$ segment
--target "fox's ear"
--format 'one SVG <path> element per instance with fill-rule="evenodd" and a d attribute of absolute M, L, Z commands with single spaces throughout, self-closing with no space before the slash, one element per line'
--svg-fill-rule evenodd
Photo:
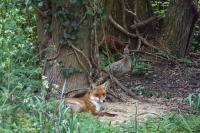
<path fill-rule="evenodd" d="M 103 87 L 106 89 L 110 88 L 110 81 L 109 80 L 107 81 L 106 82 L 102 84 L 102 88 Z"/>

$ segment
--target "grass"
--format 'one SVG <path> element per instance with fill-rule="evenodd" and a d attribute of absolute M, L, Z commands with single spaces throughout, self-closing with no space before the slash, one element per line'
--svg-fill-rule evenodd
<path fill-rule="evenodd" d="M 134 133 L 198 133 L 200 128 L 200 116 L 198 115 L 183 115 L 175 113 L 171 113 L 168 117 L 152 118 L 148 118 L 148 120 L 144 122 L 138 122 L 135 124 L 136 122 L 134 121 L 130 121 L 126 123 L 120 125 L 121 131 L 121 132 Z"/>
<path fill-rule="evenodd" d="M 82 113 L 78 115 L 78 117 L 80 124 L 80 133 L 87 133 L 85 132 L 90 133 L 111 133 L 118 132 L 117 128 L 112 126 L 110 122 L 107 121 L 105 122 L 100 121 L 98 118 L 94 118 L 94 117 L 90 115 L 85 113 Z"/>
<path fill-rule="evenodd" d="M 63 104 L 62 102 L 58 105 L 57 100 L 45 101 L 39 97 L 35 96 L 24 99 L 25 100 L 20 102 L 21 103 L 16 103 L 12 105 L 7 103 L 5 104 L 0 106 L 0 132 L 4 132 L 6 133 L 13 132 L 26 133 L 24 132 L 38 133 L 42 132 L 47 133 L 51 132 L 56 133 L 86 133 L 84 132 L 91 133 L 109 133 L 114 132 L 117 130 L 108 122 L 101 122 L 99 119 L 92 116 L 86 113 L 74 114 L 69 114 L 68 111 L 68 107 Z"/>

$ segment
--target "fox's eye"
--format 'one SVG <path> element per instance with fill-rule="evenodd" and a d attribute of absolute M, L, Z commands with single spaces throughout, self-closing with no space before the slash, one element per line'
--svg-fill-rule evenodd
<path fill-rule="evenodd" d="M 99 94 L 94 95 L 97 97 L 99 97 Z"/>

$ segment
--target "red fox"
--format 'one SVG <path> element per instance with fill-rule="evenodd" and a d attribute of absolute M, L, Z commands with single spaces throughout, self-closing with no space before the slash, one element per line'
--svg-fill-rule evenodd
<path fill-rule="evenodd" d="M 92 90 L 88 90 L 85 95 L 79 98 L 65 98 L 65 103 L 70 106 L 73 112 L 88 112 L 94 114 L 92 115 L 101 116 L 112 116 L 110 117 L 116 116 L 116 114 L 112 114 L 107 112 L 102 112 L 100 111 L 101 107 L 101 104 L 105 101 L 106 95 L 106 91 L 108 84 L 107 82 L 102 85 L 97 86 L 97 87 Z"/>

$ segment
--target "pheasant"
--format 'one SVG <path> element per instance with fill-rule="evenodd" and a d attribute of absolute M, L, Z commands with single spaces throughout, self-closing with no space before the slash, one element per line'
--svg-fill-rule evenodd
<path fill-rule="evenodd" d="M 128 45 L 124 48 L 123 57 L 121 60 L 117 60 L 119 61 L 113 63 L 109 65 L 105 68 L 105 71 L 112 73 L 113 75 L 117 77 L 121 76 L 126 73 L 130 71 L 131 71 L 131 58 L 129 54 L 129 52 Z"/>

